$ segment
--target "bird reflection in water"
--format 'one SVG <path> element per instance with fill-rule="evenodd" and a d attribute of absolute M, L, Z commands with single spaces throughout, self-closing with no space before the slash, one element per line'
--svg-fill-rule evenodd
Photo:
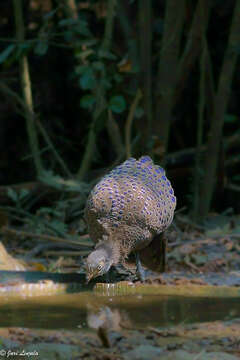
<path fill-rule="evenodd" d="M 87 322 L 88 326 L 91 328 L 96 329 L 103 328 L 107 330 L 118 331 L 122 329 L 123 328 L 131 328 L 131 322 L 126 312 L 125 311 L 121 311 L 117 309 L 111 309 L 110 307 L 106 306 L 97 307 L 97 306 L 88 305 Z"/>

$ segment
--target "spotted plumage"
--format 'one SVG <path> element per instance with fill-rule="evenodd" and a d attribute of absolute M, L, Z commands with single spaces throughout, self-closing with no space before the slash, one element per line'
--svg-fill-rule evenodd
<path fill-rule="evenodd" d="M 93 188 L 88 198 L 85 210 L 85 217 L 88 225 L 89 233 L 92 239 L 96 244 L 96 250 L 90 254 L 87 260 L 87 268 L 88 278 L 95 277 L 108 271 L 112 264 L 116 264 L 123 261 L 128 256 L 130 252 L 140 250 L 148 246 L 151 242 L 154 236 L 161 233 L 171 224 L 176 206 L 176 199 L 170 182 L 166 177 L 164 169 L 154 164 L 149 156 L 144 156 L 137 160 L 130 158 L 102 178 L 100 182 Z M 102 267 L 98 266 L 100 260 Z"/>

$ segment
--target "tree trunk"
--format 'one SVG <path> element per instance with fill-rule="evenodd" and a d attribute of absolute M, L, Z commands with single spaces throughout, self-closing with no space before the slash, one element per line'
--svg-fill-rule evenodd
<path fill-rule="evenodd" d="M 170 127 L 173 111 L 173 98 L 175 91 L 177 76 L 177 72 L 179 57 L 180 44 L 181 42 L 185 11 L 185 1 L 173 0 L 167 0 L 166 5 L 166 9 L 164 23 L 164 27 L 158 71 L 157 82 L 156 107 L 155 118 L 153 128 L 154 126 L 155 133 L 160 139 L 163 144 L 165 151 L 167 151 Z"/>
<path fill-rule="evenodd" d="M 35 116 L 33 106 L 32 91 L 31 84 L 31 80 L 30 76 L 29 69 L 28 59 L 26 55 L 21 55 L 19 59 L 20 75 L 22 92 L 23 96 L 24 106 L 24 113 L 26 121 L 26 125 L 28 137 L 30 148 L 34 161 L 36 172 L 38 177 L 42 174 L 43 170 L 43 166 L 41 158 L 39 146 L 38 137 L 35 124 Z M 16 37 L 19 44 L 23 43 L 25 39 L 25 33 L 23 17 L 22 4 L 22 0 L 13 0 L 15 21 L 16 27 Z"/>
<path fill-rule="evenodd" d="M 138 19 L 138 23 L 139 29 L 138 34 L 139 40 L 140 66 L 140 84 L 143 95 L 144 116 L 140 119 L 141 127 L 141 144 L 144 150 L 146 149 L 151 135 L 152 129 L 152 1 L 139 0 Z"/>
<path fill-rule="evenodd" d="M 237 48 L 240 42 L 240 0 L 236 0 L 235 8 L 233 14 L 228 44 L 225 53 L 222 67 L 219 78 L 219 82 L 214 103 L 214 111 L 210 128 L 208 140 L 204 171 L 204 176 L 201 188 L 199 212 L 201 218 L 204 218 L 208 214 L 210 207 L 216 179 L 216 172 L 219 152 L 225 113 L 226 113 L 229 98 L 231 89 L 232 80 L 238 56 Z"/>

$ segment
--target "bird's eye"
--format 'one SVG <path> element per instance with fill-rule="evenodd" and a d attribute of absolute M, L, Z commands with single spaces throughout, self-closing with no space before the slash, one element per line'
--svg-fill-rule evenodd
<path fill-rule="evenodd" d="M 99 272 L 100 271 L 102 270 L 102 265 L 100 263 L 97 268 Z"/>

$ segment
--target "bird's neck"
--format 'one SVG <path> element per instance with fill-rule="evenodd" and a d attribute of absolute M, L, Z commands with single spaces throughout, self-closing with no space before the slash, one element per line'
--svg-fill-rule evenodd
<path fill-rule="evenodd" d="M 100 250 L 104 252 L 106 254 L 107 258 L 112 260 L 112 264 L 116 264 L 119 262 L 120 258 L 120 250 L 118 245 L 119 244 L 110 240 L 102 240 L 95 246 L 96 250 Z"/>

